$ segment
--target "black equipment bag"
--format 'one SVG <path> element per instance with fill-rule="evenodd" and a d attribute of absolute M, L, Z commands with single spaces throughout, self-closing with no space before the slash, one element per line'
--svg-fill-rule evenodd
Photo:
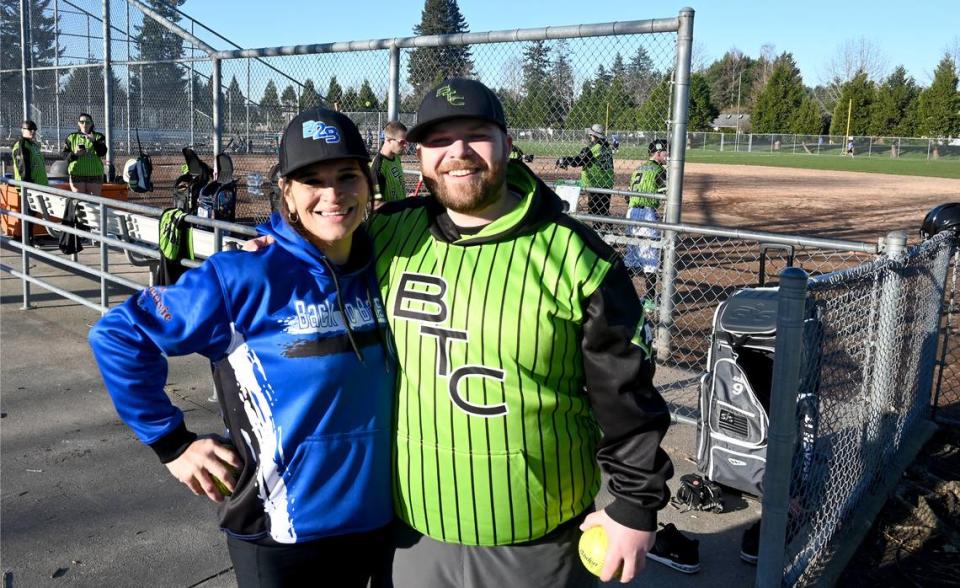
<path fill-rule="evenodd" d="M 138 193 L 153 192 L 152 175 L 152 162 L 150 157 L 143 151 L 139 136 L 138 128 L 136 132 L 139 154 L 137 158 L 128 160 L 124 167 L 123 174 L 123 178 L 131 191 Z"/>
<path fill-rule="evenodd" d="M 178 177 L 175 181 L 173 192 L 173 205 L 189 214 L 196 214 L 200 192 L 209 182 L 212 176 L 212 171 L 209 165 L 202 161 L 192 148 L 184 147 L 182 152 L 186 161 L 187 172 Z"/>
<path fill-rule="evenodd" d="M 700 395 L 700 419 L 698 423 L 698 468 L 710 481 L 757 496 L 762 495 L 769 427 L 769 415 L 775 351 L 778 298 L 778 288 L 752 288 L 737 291 L 717 307 L 715 315 L 706 372 L 701 378 Z M 817 398 L 810 392 L 798 398 L 798 455 L 808 469 L 816 437 L 817 415 Z M 812 315 L 806 319 L 808 327 L 814 319 Z M 806 385 L 800 389 L 816 389 Z"/>
<path fill-rule="evenodd" d="M 236 184 L 232 159 L 227 153 L 218 154 L 215 164 L 214 179 L 204 186 L 198 196 L 197 216 L 214 220 L 222 220 L 231 222 L 235 221 L 236 203 Z"/>

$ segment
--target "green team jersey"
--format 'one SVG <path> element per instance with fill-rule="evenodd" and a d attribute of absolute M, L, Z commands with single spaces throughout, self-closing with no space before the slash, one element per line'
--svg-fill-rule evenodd
<path fill-rule="evenodd" d="M 382 200 L 386 202 L 405 199 L 407 195 L 401 157 L 387 158 L 379 152 L 371 163 L 371 168 L 377 181 L 376 190 Z"/>
<path fill-rule="evenodd" d="M 614 164 L 612 151 L 608 143 L 604 142 L 594 143 L 583 151 L 589 150 L 589 155 L 581 173 L 581 186 L 609 189 L 614 188 Z"/>
<path fill-rule="evenodd" d="M 78 132 L 67 135 L 63 149 L 64 153 L 68 154 L 68 174 L 72 176 L 100 177 L 104 176 L 104 167 L 101 158 L 106 152 L 105 136 L 98 132 L 91 132 L 91 139 Z M 77 155 L 77 149 L 81 144 L 87 149 L 83 155 Z"/>
<path fill-rule="evenodd" d="M 38 144 L 32 140 L 21 138 L 12 147 L 11 153 L 14 164 L 14 179 L 45 185 L 48 184 L 43 155 Z"/>
<path fill-rule="evenodd" d="M 395 463 L 395 499 L 398 518 L 436 540 L 472 545 L 512 544 L 539 538 L 583 512 L 593 501 L 600 484 L 599 464 L 614 463 L 615 503 L 608 512 L 623 523 L 650 530 L 656 529 L 656 512 L 669 498 L 665 483 L 671 472 L 669 459 L 657 445 L 670 420 L 666 407 L 652 384 L 653 367 L 649 335 L 633 285 L 612 251 L 593 233 L 563 213 L 560 199 L 518 161 L 508 165 L 508 183 L 521 200 L 516 209 L 472 235 L 462 236 L 433 196 L 383 206 L 369 221 L 377 252 L 376 270 L 397 348 L 399 366 Z"/>
<path fill-rule="evenodd" d="M 664 167 L 656 161 L 649 160 L 634 171 L 630 180 L 630 191 L 649 193 L 665 193 L 666 189 L 666 171 Z M 657 208 L 659 205 L 659 201 L 653 198 L 641 197 L 631 197 L 629 200 L 629 207 L 642 207 Z"/>

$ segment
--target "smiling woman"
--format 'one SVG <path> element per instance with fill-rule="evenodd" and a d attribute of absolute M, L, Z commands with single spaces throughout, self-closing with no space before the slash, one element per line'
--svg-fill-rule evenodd
<path fill-rule="evenodd" d="M 184 275 L 173 287 L 148 289 L 106 314 L 91 330 L 90 342 L 107 387 L 121 417 L 158 456 L 172 474 L 194 493 L 222 503 L 219 513 L 239 587 L 313 584 L 319 569 L 331 586 L 366 587 L 386 542 L 385 527 L 392 517 L 390 467 L 394 358 L 374 272 L 371 240 L 360 227 L 371 195 L 367 150 L 353 121 L 339 113 L 315 107 L 295 117 L 282 135 L 280 164 L 283 210 L 257 229 L 276 243 L 256 253 L 223 251 Z M 189 432 L 182 413 L 165 394 L 168 356 L 198 353 L 210 359 L 228 439 Z M 341 565 L 357 553 L 366 555 L 350 566 Z"/>

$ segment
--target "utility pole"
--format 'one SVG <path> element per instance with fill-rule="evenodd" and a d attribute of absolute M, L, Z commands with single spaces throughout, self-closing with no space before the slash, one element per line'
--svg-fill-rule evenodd
<path fill-rule="evenodd" d="M 852 97 L 848 104 L 848 116 L 846 128 L 846 133 L 845 140 L 848 141 L 850 140 L 850 128 L 851 124 L 852 106 Z"/>

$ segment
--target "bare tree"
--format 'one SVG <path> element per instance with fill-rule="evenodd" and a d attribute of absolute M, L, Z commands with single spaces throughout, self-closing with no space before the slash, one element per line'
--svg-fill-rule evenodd
<path fill-rule="evenodd" d="M 960 69 L 960 36 L 955 36 L 952 41 L 948 43 L 944 50 L 944 53 L 951 57 L 954 63 L 955 69 Z"/>
<path fill-rule="evenodd" d="M 698 73 L 696 72 L 702 73 L 707 67 L 708 56 L 705 44 L 700 41 L 694 41 L 691 50 L 691 72 Z"/>
<path fill-rule="evenodd" d="M 888 64 L 888 59 L 877 43 L 864 37 L 853 39 L 848 39 L 842 42 L 837 48 L 836 54 L 827 63 L 821 74 L 821 84 L 825 88 L 828 101 L 833 103 L 839 98 L 842 86 L 861 72 L 867 73 L 867 78 L 878 83 L 887 76 Z"/>

